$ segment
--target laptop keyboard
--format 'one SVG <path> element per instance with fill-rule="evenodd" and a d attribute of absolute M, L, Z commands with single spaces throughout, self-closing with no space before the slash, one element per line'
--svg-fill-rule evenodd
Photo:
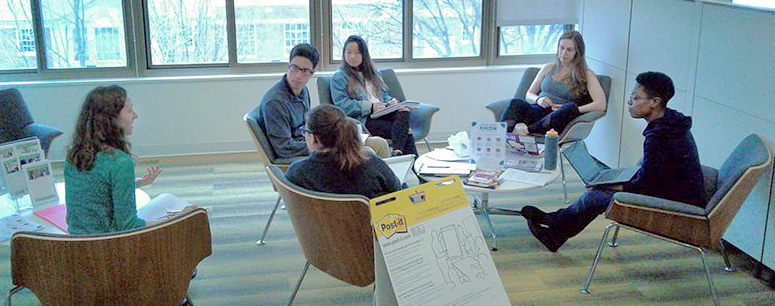
<path fill-rule="evenodd" d="M 619 168 L 617 169 L 611 169 L 606 171 L 602 171 L 595 179 L 595 181 L 608 181 L 616 179 L 626 168 Z"/>

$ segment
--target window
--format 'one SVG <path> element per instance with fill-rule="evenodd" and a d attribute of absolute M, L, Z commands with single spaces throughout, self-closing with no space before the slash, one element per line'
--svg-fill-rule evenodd
<path fill-rule="evenodd" d="M 557 50 L 557 43 L 561 35 L 566 31 L 574 27 L 570 25 L 552 24 L 554 25 L 532 25 L 504 26 L 500 27 L 499 44 L 499 56 L 510 55 L 549 54 L 554 54 Z"/>
<path fill-rule="evenodd" d="M 480 55 L 482 17 L 482 0 L 449 0 L 441 2 L 434 0 L 414 0 L 413 5 L 413 58 L 475 57 Z"/>
<path fill-rule="evenodd" d="M 246 30 L 242 31 L 238 30 L 236 36 L 237 50 L 244 50 L 242 53 L 238 52 L 237 62 L 243 63 L 287 62 L 290 49 L 297 43 L 310 43 L 310 9 L 308 0 L 277 0 L 273 1 L 259 0 L 235 0 L 235 21 L 237 25 L 253 25 L 252 33 Z M 256 50 L 250 55 L 247 50 Z M 254 43 L 254 47 L 248 46 Z"/>
<path fill-rule="evenodd" d="M 293 47 L 298 44 L 303 43 L 309 43 L 309 23 L 293 23 L 289 24 L 284 24 L 284 36 L 285 54 L 289 54 Z"/>
<path fill-rule="evenodd" d="M 119 52 L 120 39 L 119 30 L 115 28 L 95 28 L 94 30 L 96 54 L 98 58 L 106 61 L 121 60 L 120 51 Z"/>
<path fill-rule="evenodd" d="M 18 37 L 18 47 L 20 52 L 24 53 L 35 52 L 35 43 L 34 32 L 31 28 L 29 29 L 20 29 Z"/>
<path fill-rule="evenodd" d="M 29 0 L 25 1 L 21 0 L 0 0 L 0 70 L 34 69 L 37 65 L 35 50 L 35 36 L 32 22 L 30 5 Z"/>
<path fill-rule="evenodd" d="M 252 24 L 241 24 L 237 26 L 237 37 L 240 38 L 238 46 L 238 57 L 240 62 L 248 61 L 252 60 L 253 61 L 257 60 L 257 49 L 256 26 Z"/>
<path fill-rule="evenodd" d="M 124 24 L 122 0 L 87 1 L 83 0 L 49 0 L 40 2 L 43 25 L 46 32 L 45 52 L 47 67 L 51 69 L 72 68 L 120 67 L 127 65 L 125 52 L 118 50 L 125 50 Z M 110 28 L 115 29 L 114 38 L 109 41 L 112 46 L 97 46 L 96 32 L 102 28 Z M 98 51 L 98 50 L 108 48 L 115 51 L 106 53 L 110 58 L 102 58 Z M 95 34 L 90 36 L 89 32 Z"/>
<path fill-rule="evenodd" d="M 148 29 L 151 66 L 157 65 L 183 65 L 228 63 L 228 48 L 226 30 L 226 12 L 225 1 L 181 0 L 148 0 Z"/>
<path fill-rule="evenodd" d="M 332 0 L 332 31 L 331 42 L 333 59 L 341 61 L 344 41 L 351 35 L 358 35 L 366 40 L 372 57 L 376 59 L 383 58 L 401 58 L 403 51 L 403 17 L 402 0 L 365 0 L 361 1 L 343 0 Z"/>

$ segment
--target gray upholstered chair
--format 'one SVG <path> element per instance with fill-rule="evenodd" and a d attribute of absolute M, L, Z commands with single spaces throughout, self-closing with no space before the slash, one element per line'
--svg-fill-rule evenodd
<path fill-rule="evenodd" d="M 288 305 L 292 304 L 310 265 L 314 266 L 329 275 L 347 283 L 361 287 L 367 286 L 373 283 L 375 279 L 373 238 L 370 218 L 369 199 L 360 195 L 347 195 L 316 192 L 299 187 L 286 179 L 282 170 L 273 165 L 269 165 L 266 170 L 274 187 L 282 196 L 286 204 L 289 216 L 305 257 L 307 261 L 289 299 Z"/>
<path fill-rule="evenodd" d="M 211 235 L 207 213 L 204 209 L 200 208 L 193 211 L 153 226 L 101 235 L 60 235 L 36 232 L 21 232 L 14 234 L 11 240 L 11 278 L 15 286 L 7 296 L 6 305 L 11 305 L 11 297 L 21 289 L 26 288 L 33 292 L 43 305 L 180 305 L 187 297 L 187 290 L 192 276 L 199 262 L 212 254 Z"/>
<path fill-rule="evenodd" d="M 594 125 L 595 121 L 605 116 L 608 106 L 606 102 L 606 109 L 603 111 L 597 111 L 585 113 L 571 121 L 560 134 L 560 138 L 558 143 L 561 148 L 565 145 L 584 139 L 590 134 Z M 531 67 L 526 69 L 514 95 L 514 99 L 523 99 L 525 98 L 530 86 L 540 70 L 539 68 Z M 502 99 L 487 104 L 486 108 L 492 112 L 496 122 L 499 121 L 503 113 L 506 109 L 512 99 Z M 612 81 L 609 76 L 601 75 L 596 75 L 605 94 L 606 100 L 608 102 L 610 94 L 611 83 Z M 563 162 L 560 162 L 563 188 L 564 202 L 569 203 L 566 186 L 567 185 L 564 170 Z M 539 137 L 544 135 L 535 135 Z"/>
<path fill-rule="evenodd" d="M 430 152 L 431 149 L 427 137 L 430 131 L 433 114 L 439 111 L 439 107 L 431 104 L 421 103 L 418 109 L 411 110 L 410 115 L 409 127 L 412 129 L 415 140 L 423 140 Z M 401 102 L 407 100 L 400 83 L 393 69 L 382 69 L 380 72 L 391 96 Z M 331 77 L 327 76 L 318 76 L 317 81 L 318 91 L 321 104 L 333 104 L 330 87 Z"/>
<path fill-rule="evenodd" d="M 43 150 L 47 157 L 52 141 L 63 132 L 51 126 L 35 123 L 18 89 L 12 88 L 0 91 L 0 143 L 31 137 L 37 137 L 40 141 Z"/>
<path fill-rule="evenodd" d="M 278 158 L 271 146 L 265 132 L 258 122 L 259 110 L 259 106 L 256 106 L 243 116 L 243 120 L 246 124 L 259 154 L 259 157 L 264 166 L 269 165 L 275 165 L 284 171 L 289 167 L 291 163 L 300 158 Z M 266 224 L 261 237 L 256 243 L 259 245 L 265 244 L 265 238 L 274 216 L 281 203 L 281 198 L 279 194 L 275 205 Z"/>
<path fill-rule="evenodd" d="M 703 166 L 707 205 L 704 209 L 687 204 L 649 196 L 622 192 L 616 193 L 606 213 L 606 218 L 614 221 L 606 227 L 582 292 L 587 293 L 610 230 L 616 228 L 610 246 L 615 247 L 619 228 L 625 228 L 696 250 L 700 253 L 714 302 L 719 305 L 708 266 L 706 256 L 708 249 L 718 248 L 725 261 L 727 271 L 733 271 L 721 241 L 724 234 L 736 214 L 762 174 L 770 167 L 773 157 L 769 149 L 757 135 L 751 134 L 738 145 L 718 170 Z"/>

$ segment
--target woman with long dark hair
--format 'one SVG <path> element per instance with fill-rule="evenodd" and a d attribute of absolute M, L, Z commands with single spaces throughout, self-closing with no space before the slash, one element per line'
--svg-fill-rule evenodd
<path fill-rule="evenodd" d="M 387 139 L 391 139 L 394 155 L 409 154 L 417 154 L 414 139 L 409 129 L 409 109 L 403 108 L 396 112 L 373 119 L 369 115 L 399 102 L 389 94 L 386 85 L 371 59 L 366 42 L 356 34 L 348 37 L 344 44 L 342 55 L 343 60 L 340 68 L 332 75 L 331 92 L 333 103 L 339 107 L 349 116 L 363 123 L 371 134 Z"/>
<path fill-rule="evenodd" d="M 400 181 L 385 162 L 371 153 L 364 151 L 360 141 L 356 121 L 348 116 L 338 107 L 324 104 L 312 109 L 306 116 L 306 125 L 303 130 L 304 136 L 311 155 L 307 158 L 294 162 L 285 173 L 288 180 L 304 188 L 317 191 L 341 194 L 358 194 L 371 198 L 400 190 Z"/>
<path fill-rule="evenodd" d="M 606 98 L 598 79 L 595 75 L 587 66 L 585 59 L 585 45 L 581 34 L 575 30 L 563 34 L 559 39 L 555 61 L 547 64 L 540 70 L 531 85 L 524 99 L 513 99 L 508 107 L 501 117 L 501 121 L 507 123 L 508 131 L 523 135 L 534 133 L 542 134 L 551 129 L 558 131 L 564 130 L 568 123 L 581 114 L 592 111 L 602 111 L 606 109 Z"/>
<path fill-rule="evenodd" d="M 137 217 L 135 198 L 135 188 L 152 183 L 161 172 L 159 167 L 148 167 L 148 174 L 136 180 L 134 170 L 134 162 L 126 136 L 132 133 L 134 120 L 138 117 L 126 92 L 122 87 L 115 85 L 94 88 L 87 96 L 82 106 L 65 162 L 64 173 L 66 194 L 68 231 L 72 234 L 92 234 L 112 232 L 153 225 L 161 221 L 147 221 Z M 193 210 L 194 206 L 188 206 L 182 213 Z M 153 201 L 145 205 L 164 205 Z"/>

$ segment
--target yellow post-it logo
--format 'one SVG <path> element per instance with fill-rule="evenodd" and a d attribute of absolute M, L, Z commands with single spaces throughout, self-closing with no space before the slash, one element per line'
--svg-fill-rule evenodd
<path fill-rule="evenodd" d="M 407 233 L 407 225 L 406 218 L 402 215 L 392 214 L 388 214 L 381 219 L 377 222 L 379 231 L 381 232 L 383 236 L 389 239 L 396 233 Z"/>

